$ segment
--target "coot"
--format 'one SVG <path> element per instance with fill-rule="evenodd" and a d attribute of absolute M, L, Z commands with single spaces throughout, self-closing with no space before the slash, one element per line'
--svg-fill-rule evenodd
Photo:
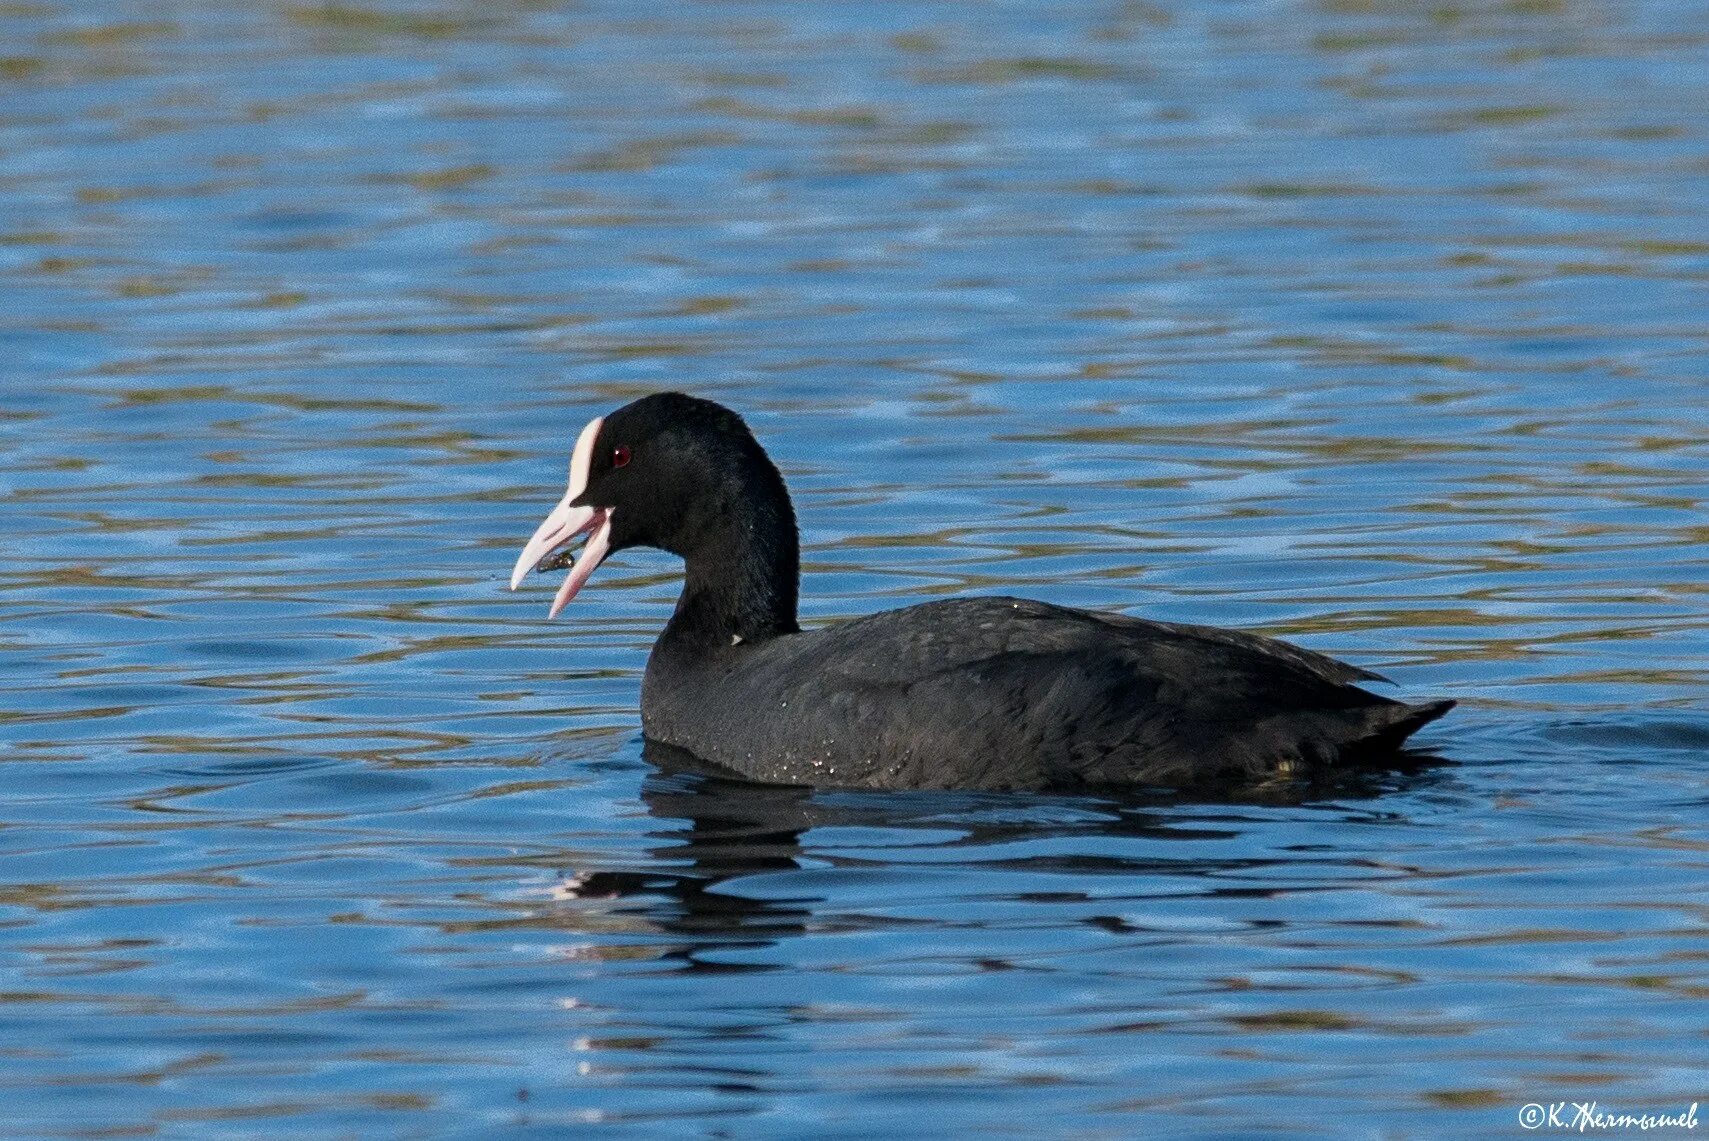
<path fill-rule="evenodd" d="M 1152 621 L 1005 596 L 928 602 L 804 632 L 797 623 L 799 534 L 783 478 L 738 414 L 718 404 L 675 392 L 644 397 L 586 425 L 573 447 L 567 492 L 528 542 L 514 568 L 512 590 L 530 570 L 562 567 L 568 544 L 590 536 L 550 607 L 555 617 L 611 552 L 637 546 L 657 547 L 684 558 L 686 578 L 675 611 L 650 653 L 640 709 L 645 735 L 754 780 L 788 784 L 882 788 L 1025 789 L 1136 785 L 1181 788 L 1246 785 L 1390 756 L 1412 732 L 1453 708 L 1452 700 L 1411 706 L 1353 686 L 1381 676 L 1284 642 L 1232 630 Z"/>

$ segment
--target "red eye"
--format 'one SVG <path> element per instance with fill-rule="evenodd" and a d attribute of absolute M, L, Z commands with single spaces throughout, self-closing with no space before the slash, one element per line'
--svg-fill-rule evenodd
<path fill-rule="evenodd" d="M 614 468 L 621 468 L 627 466 L 631 458 L 631 454 L 630 449 L 626 446 L 617 446 L 612 453 L 612 463 Z"/>

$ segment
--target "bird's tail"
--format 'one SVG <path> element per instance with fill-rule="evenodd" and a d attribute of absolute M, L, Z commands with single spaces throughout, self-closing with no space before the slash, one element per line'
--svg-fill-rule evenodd
<path fill-rule="evenodd" d="M 1415 705 L 1398 702 L 1373 708 L 1367 732 L 1350 744 L 1352 749 L 1364 755 L 1385 753 L 1399 749 L 1410 736 L 1425 725 L 1436 720 L 1455 708 L 1457 702 L 1453 700 L 1442 700 Z"/>

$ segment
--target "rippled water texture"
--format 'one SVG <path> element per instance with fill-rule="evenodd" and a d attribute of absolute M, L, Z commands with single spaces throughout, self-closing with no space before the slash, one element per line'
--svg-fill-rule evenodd
<path fill-rule="evenodd" d="M 1693 1 L 1029 3 L 172 3 L 0 3 L 0 1079 L 15 1134 L 551 1135 L 592 1122 L 749 1136 L 1066 1132 L 1087 1135 L 1513 1131 L 1525 1103 L 1596 1099 L 1605 1109 L 1672 1112 L 1709 1091 L 1704 544 L 1709 392 L 1709 25 Z M 1283 804 L 1121 803 L 1096 798 L 808 793 L 711 782 L 642 753 L 636 705 L 646 650 L 674 600 L 676 565 L 655 553 L 615 557 L 561 621 L 547 624 L 548 580 L 504 592 L 514 553 L 558 493 L 576 429 L 633 394 L 670 385 L 739 405 L 787 469 L 804 523 L 807 614 L 827 620 L 948 594 L 997 591 L 1278 633 L 1393 674 L 1406 694 L 1464 703 L 1422 740 L 1455 763 Z"/>

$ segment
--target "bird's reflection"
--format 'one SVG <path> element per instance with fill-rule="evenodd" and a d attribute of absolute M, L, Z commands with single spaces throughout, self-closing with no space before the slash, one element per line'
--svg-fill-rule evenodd
<path fill-rule="evenodd" d="M 559 885 L 559 901 L 600 901 L 655 933 L 682 936 L 675 949 L 661 948 L 659 957 L 680 959 L 687 970 L 739 970 L 719 950 L 757 948 L 805 931 L 823 900 L 810 894 L 757 895 L 752 885 L 732 891 L 730 881 L 840 862 L 833 850 L 805 853 L 803 838 L 810 830 L 834 826 L 918 830 L 940 842 L 945 826 L 954 830 L 954 843 L 983 853 L 982 865 L 1009 865 L 989 855 L 1006 841 L 1069 834 L 1088 840 L 1086 853 L 1020 859 L 1037 870 L 1041 859 L 1054 871 L 1104 872 L 1131 864 L 1135 872 L 1188 872 L 1181 859 L 1136 860 L 1096 854 L 1100 839 L 1142 838 L 1157 841 L 1228 840 L 1241 834 L 1243 807 L 1330 800 L 1375 823 L 1392 814 L 1381 798 L 1427 779 L 1444 762 L 1428 755 L 1402 754 L 1389 769 L 1342 773 L 1333 782 L 1251 790 L 1217 801 L 1189 800 L 1178 793 L 1040 796 L 993 793 L 830 791 L 753 783 L 723 772 L 672 746 L 648 741 L 642 754 L 653 768 L 642 783 L 641 798 L 655 824 L 650 833 L 655 860 L 643 869 L 585 871 Z M 1206 863 L 1205 873 L 1229 871 L 1230 864 L 1271 863 L 1274 856 Z"/>
<path fill-rule="evenodd" d="M 645 870 L 586 871 L 563 883 L 555 894 L 561 900 L 617 899 L 632 902 L 651 927 L 684 936 L 691 945 L 665 956 L 683 958 L 691 969 L 735 969 L 725 962 L 710 964 L 701 954 L 712 949 L 762 945 L 804 930 L 816 899 L 766 899 L 717 889 L 733 878 L 798 869 L 803 835 L 815 823 L 810 789 L 752 783 L 728 776 L 675 747 L 648 741 L 643 754 L 654 769 L 644 780 L 640 796 L 656 826 L 650 833 L 659 863 Z"/>

